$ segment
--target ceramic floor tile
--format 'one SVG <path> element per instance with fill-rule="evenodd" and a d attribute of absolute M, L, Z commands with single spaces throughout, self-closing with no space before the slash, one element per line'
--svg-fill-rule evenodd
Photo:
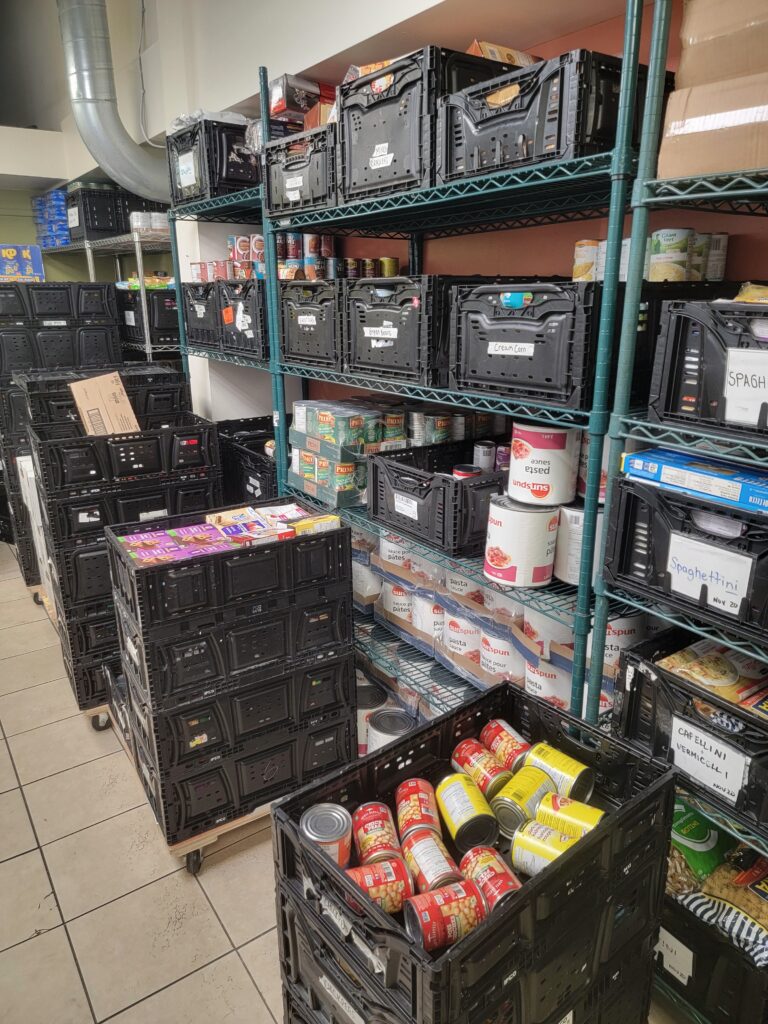
<path fill-rule="evenodd" d="M 39 850 L 35 850 L 0 863 L 0 951 L 56 927 L 62 923 L 54 894 Z"/>
<path fill-rule="evenodd" d="M 22 599 L 26 599 L 36 607 L 29 590 L 20 577 L 17 579 L 0 580 L 0 604 L 18 601 Z M 1 573 L 4 568 L 0 568 Z"/>
<path fill-rule="evenodd" d="M 0 695 L 16 692 L 36 685 L 65 677 L 65 670 L 60 646 L 51 646 L 3 660 L 0 666 Z M 0 616 L 2 610 L 0 605 Z"/>
<path fill-rule="evenodd" d="M 27 596 L 16 601 L 3 603 L 0 613 L 0 632 L 7 628 L 47 619 L 46 611 L 42 606 L 35 604 L 31 596 Z"/>
<path fill-rule="evenodd" d="M 90 719 L 83 715 L 75 716 L 13 736 L 8 741 L 20 781 L 24 785 L 53 774 L 91 761 L 120 749 L 120 743 L 113 729 L 97 731 L 92 728 Z"/>
<path fill-rule="evenodd" d="M 60 644 L 58 633 L 46 616 L 45 620 L 10 627 L 6 629 L 0 629 L 0 660 L 13 657 L 25 653 Z"/>
<path fill-rule="evenodd" d="M 16 787 L 18 783 L 13 767 L 7 745 L 5 740 L 0 739 L 0 794 Z"/>
<path fill-rule="evenodd" d="M 20 789 L 14 789 L 0 795 L 0 862 L 35 848 L 37 844 Z"/>
<path fill-rule="evenodd" d="M 92 1024 L 93 1020 L 64 929 L 60 927 L 5 951 L 0 956 L 0 1015 L 4 1024 Z"/>
<path fill-rule="evenodd" d="M 235 946 L 239 946 L 274 926 L 276 922 L 274 899 L 274 864 L 270 829 L 262 831 L 217 853 L 206 856 L 199 879 Z"/>
<path fill-rule="evenodd" d="M 24 789 L 40 843 L 46 844 L 144 803 L 145 795 L 133 767 L 124 752 L 118 752 L 28 785 Z"/>
<path fill-rule="evenodd" d="M 143 805 L 45 846 L 44 854 L 65 920 L 69 920 L 180 869 L 182 862 L 170 853 L 149 806 Z"/>
<path fill-rule="evenodd" d="M 274 929 L 240 948 L 240 953 L 253 979 L 276 1020 L 281 1021 L 283 1016 L 282 985 L 278 952 L 277 933 Z"/>
<path fill-rule="evenodd" d="M 76 955 L 98 1020 L 127 1007 L 216 959 L 232 948 L 195 879 L 185 872 L 177 872 L 75 920 L 68 925 Z"/>
<path fill-rule="evenodd" d="M 195 1022 L 225 1022 L 229 1024 L 272 1024 L 272 1020 L 237 955 L 234 951 L 111 1019 L 110 1024 L 191 1024 Z"/>
<path fill-rule="evenodd" d="M 6 737 L 38 728 L 79 714 L 76 700 L 67 679 L 61 678 L 37 686 L 0 696 L 0 718 Z M 0 662 L 0 673 L 4 663 Z"/>

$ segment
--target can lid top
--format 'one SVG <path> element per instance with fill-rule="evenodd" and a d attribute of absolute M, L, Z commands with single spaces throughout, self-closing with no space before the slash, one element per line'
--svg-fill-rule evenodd
<path fill-rule="evenodd" d="M 408 732 L 416 726 L 416 720 L 404 710 L 384 708 L 373 713 L 369 720 L 369 731 L 372 727 L 377 733 L 398 736 Z"/>
<path fill-rule="evenodd" d="M 306 810 L 300 820 L 300 830 L 310 840 L 323 842 L 336 840 L 344 837 L 352 827 L 352 819 L 347 810 L 340 805 L 332 803 L 320 803 Z"/>
<path fill-rule="evenodd" d="M 372 708 L 377 708 L 384 704 L 388 698 L 384 687 L 370 679 L 365 678 L 358 681 L 356 686 L 357 704 L 359 709 L 368 710 Z"/>

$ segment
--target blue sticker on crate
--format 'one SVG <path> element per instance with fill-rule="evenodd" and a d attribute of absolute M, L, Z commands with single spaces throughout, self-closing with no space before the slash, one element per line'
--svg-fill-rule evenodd
<path fill-rule="evenodd" d="M 509 291 L 500 293 L 500 303 L 503 308 L 516 309 L 521 309 L 530 305 L 533 300 L 533 293 L 529 291 L 521 292 L 513 292 Z"/>
<path fill-rule="evenodd" d="M 43 282 L 45 278 L 41 249 L 38 245 L 0 243 L 0 282 L 20 281 Z"/>

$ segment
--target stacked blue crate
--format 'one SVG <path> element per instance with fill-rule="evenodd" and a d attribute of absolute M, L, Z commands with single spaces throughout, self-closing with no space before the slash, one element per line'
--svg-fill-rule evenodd
<path fill-rule="evenodd" d="M 65 189 L 54 189 L 32 198 L 32 206 L 36 229 L 37 241 L 42 249 L 56 248 L 69 244 L 70 236 L 67 214 L 67 194 Z"/>

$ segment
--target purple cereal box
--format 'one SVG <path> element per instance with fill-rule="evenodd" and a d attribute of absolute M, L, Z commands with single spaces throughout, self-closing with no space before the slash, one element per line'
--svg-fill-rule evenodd
<path fill-rule="evenodd" d="M 148 549 L 171 544 L 175 544 L 175 542 L 165 530 L 143 532 L 122 536 L 117 538 L 118 542 L 123 545 L 129 550 L 137 550 Z"/>
<path fill-rule="evenodd" d="M 202 522 L 201 523 L 169 530 L 168 535 L 171 542 L 181 547 L 187 547 L 199 550 L 207 545 L 214 544 L 221 541 L 221 533 L 215 526 Z"/>

